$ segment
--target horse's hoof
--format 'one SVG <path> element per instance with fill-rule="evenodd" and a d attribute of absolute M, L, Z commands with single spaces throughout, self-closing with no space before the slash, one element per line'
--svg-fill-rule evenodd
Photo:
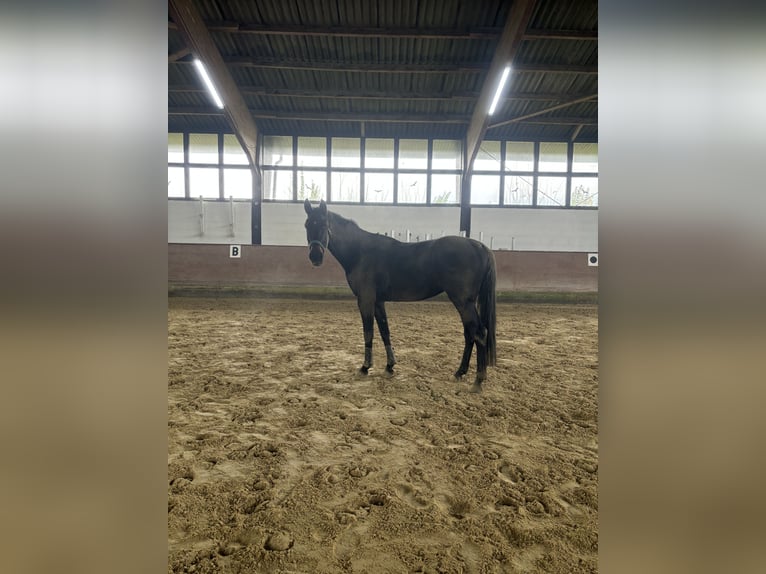
<path fill-rule="evenodd" d="M 364 376 L 368 375 L 369 369 L 369 367 L 361 366 L 357 371 L 357 375 L 360 376 Z"/>
<path fill-rule="evenodd" d="M 389 377 L 393 377 L 395 373 L 394 374 L 393 366 L 387 366 L 385 370 L 385 376 Z"/>
<path fill-rule="evenodd" d="M 480 383 L 474 383 L 469 390 L 470 393 L 481 393 L 482 391 L 482 387 Z"/>

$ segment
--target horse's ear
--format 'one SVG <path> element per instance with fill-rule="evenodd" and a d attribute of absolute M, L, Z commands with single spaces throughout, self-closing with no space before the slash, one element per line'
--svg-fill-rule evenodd
<path fill-rule="evenodd" d="M 320 200 L 319 208 L 318 208 L 322 214 L 323 215 L 327 215 L 327 206 L 324 200 Z"/>
<path fill-rule="evenodd" d="M 304 202 L 304 208 L 308 216 L 309 215 L 310 215 L 312 211 L 312 207 L 310 202 L 308 198 L 306 198 Z"/>

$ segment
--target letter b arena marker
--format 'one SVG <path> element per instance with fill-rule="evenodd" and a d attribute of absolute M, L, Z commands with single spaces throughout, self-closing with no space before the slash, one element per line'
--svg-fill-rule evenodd
<path fill-rule="evenodd" d="M 240 258 L 241 254 L 241 246 L 239 245 L 230 245 L 230 258 Z"/>

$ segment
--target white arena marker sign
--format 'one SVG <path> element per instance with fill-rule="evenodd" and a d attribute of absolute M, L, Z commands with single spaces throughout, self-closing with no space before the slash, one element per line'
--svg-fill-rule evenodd
<path fill-rule="evenodd" d="M 588 253 L 588 266 L 598 266 L 598 253 Z"/>
<path fill-rule="evenodd" d="M 241 246 L 239 245 L 230 245 L 230 258 L 240 258 L 241 256 Z"/>

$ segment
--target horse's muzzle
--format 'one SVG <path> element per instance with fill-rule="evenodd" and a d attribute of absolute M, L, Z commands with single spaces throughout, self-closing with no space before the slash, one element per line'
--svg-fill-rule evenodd
<path fill-rule="evenodd" d="M 309 258 L 313 266 L 317 267 L 322 265 L 323 262 L 324 250 L 320 245 L 314 244 L 309 249 Z"/>

